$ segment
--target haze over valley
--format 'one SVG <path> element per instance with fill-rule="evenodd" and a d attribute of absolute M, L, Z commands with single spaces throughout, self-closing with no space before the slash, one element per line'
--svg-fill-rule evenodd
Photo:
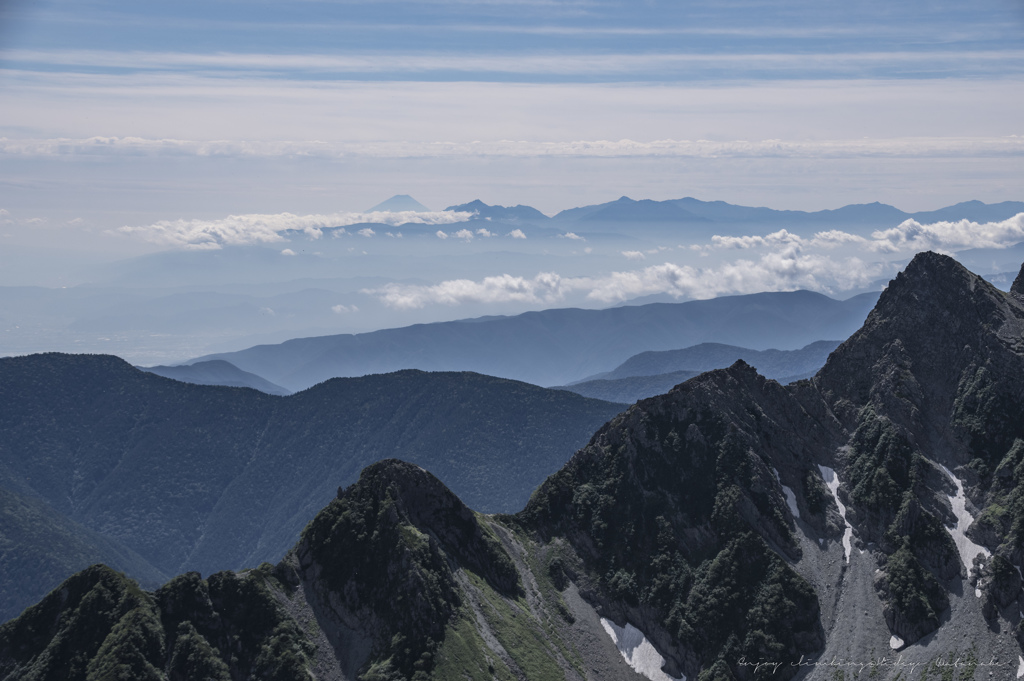
<path fill-rule="evenodd" d="M 289 0 L 0 0 L 0 681 L 998 681 L 1024 678 L 1024 8 L 1020 0 L 857 0 Z"/>

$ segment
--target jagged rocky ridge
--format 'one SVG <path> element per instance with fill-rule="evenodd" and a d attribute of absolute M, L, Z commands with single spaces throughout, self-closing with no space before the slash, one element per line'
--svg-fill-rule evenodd
<path fill-rule="evenodd" d="M 567 465 L 544 483 L 519 515 L 475 515 L 428 472 L 397 460 L 375 464 L 315 518 L 283 562 L 244 573 L 181 577 L 150 595 L 101 567 L 81 573 L 0 631 L 0 674 L 5 678 L 105 678 L 122 672 L 121 678 L 190 678 L 217 678 L 472 679 L 637 678 L 635 668 L 651 679 L 851 678 L 854 670 L 879 678 L 1012 678 L 1021 659 L 1021 569 L 1024 502 L 1024 272 L 1004 294 L 944 256 L 925 252 L 891 283 L 862 329 L 836 350 L 815 378 L 782 387 L 742 363 L 701 375 L 658 397 L 643 400 L 605 425 Z M 265 614 L 248 623 L 227 591 Z M 643 632 L 640 645 L 615 645 L 609 634 Z M 185 582 L 193 600 L 172 599 Z"/>

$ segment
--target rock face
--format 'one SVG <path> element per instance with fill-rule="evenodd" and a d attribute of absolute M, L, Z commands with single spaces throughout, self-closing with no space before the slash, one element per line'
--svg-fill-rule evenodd
<path fill-rule="evenodd" d="M 0 678 L 98 678 L 121 665 L 137 678 L 534 679 L 637 679 L 631 663 L 652 679 L 687 677 L 691 681 L 837 678 L 835 665 L 878 660 L 872 678 L 908 678 L 885 654 L 894 648 L 926 678 L 945 673 L 935 660 L 965 659 L 962 678 L 972 678 L 979 660 L 1016 661 L 1024 635 L 1020 569 L 1024 551 L 1024 304 L 1019 288 L 1005 295 L 945 256 L 918 255 L 884 293 L 862 329 L 841 345 L 814 378 L 781 387 L 742 362 L 693 378 L 664 395 L 641 401 L 606 424 L 561 470 L 546 480 L 517 515 L 485 516 L 474 513 L 432 475 L 414 465 L 391 460 L 370 466 L 311 522 L 284 561 L 239 575 L 184 575 L 149 595 L 102 567 L 81 573 L 0 631 Z M 633 659 L 640 648 L 665 662 L 655 673 Z M 606 631 L 628 630 L 633 648 L 612 640 Z"/>

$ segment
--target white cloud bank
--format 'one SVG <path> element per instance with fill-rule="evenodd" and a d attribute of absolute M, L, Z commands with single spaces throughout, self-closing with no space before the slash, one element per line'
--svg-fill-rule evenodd
<path fill-rule="evenodd" d="M 932 250 L 949 253 L 978 248 L 1004 249 L 1024 241 L 1024 212 L 1005 220 L 997 222 L 980 223 L 964 220 L 953 222 L 947 221 L 925 224 L 909 219 L 892 228 L 871 232 L 871 239 L 839 230 L 820 231 L 811 238 L 805 238 L 783 229 L 766 235 L 712 236 L 710 245 L 690 245 L 691 250 L 774 248 L 788 246 L 804 248 L 829 249 L 847 245 L 855 245 L 874 253 L 899 253 Z M 622 252 L 627 257 L 637 257 L 637 251 Z"/>
<path fill-rule="evenodd" d="M 366 289 L 361 292 L 379 297 L 388 306 L 400 309 L 414 309 L 433 304 L 457 305 L 467 303 L 542 302 L 555 302 L 564 295 L 563 282 L 568 281 L 553 273 L 541 273 L 531 279 L 504 274 L 499 276 L 487 277 L 480 281 L 464 279 L 450 280 L 432 286 L 392 284 L 376 289 Z"/>
<path fill-rule="evenodd" d="M 441 211 L 421 212 L 406 211 L 400 212 L 343 213 L 299 216 L 290 213 L 233 215 L 217 220 L 185 220 L 163 221 L 143 226 L 124 226 L 114 231 L 139 237 L 151 242 L 169 246 L 199 249 L 216 249 L 226 245 L 254 244 L 287 241 L 286 232 L 303 233 L 314 239 L 321 238 L 324 229 L 339 228 L 350 225 L 370 223 L 387 225 L 420 224 L 430 225 L 459 223 L 467 220 L 473 215 L 467 212 Z M 367 226 L 357 232 L 364 237 L 372 237 L 377 233 Z"/>
<path fill-rule="evenodd" d="M 979 223 L 963 220 L 956 222 L 940 222 L 929 224 L 921 224 L 914 220 L 908 220 L 893 228 L 873 232 L 871 236 L 875 240 L 869 245 L 872 249 L 881 252 L 936 250 L 948 253 L 975 248 L 1006 248 L 1024 240 L 1024 212 L 1001 222 Z"/>
<path fill-rule="evenodd" d="M 390 307 L 401 309 L 414 309 L 436 304 L 455 305 L 470 303 L 518 303 L 551 304 L 562 300 L 569 294 L 582 293 L 590 300 L 605 303 L 612 303 L 650 294 L 665 293 L 677 298 L 704 299 L 721 295 L 805 289 L 831 293 L 865 286 L 888 273 L 885 265 L 865 262 L 857 258 L 834 259 L 823 254 L 803 253 L 797 245 L 763 255 L 759 260 L 739 260 L 713 267 L 704 268 L 668 263 L 631 271 L 614 272 L 600 277 L 563 277 L 554 272 L 541 273 L 532 278 L 504 274 L 475 281 L 466 279 L 448 280 L 435 285 L 391 284 L 362 292 L 377 297 Z"/>

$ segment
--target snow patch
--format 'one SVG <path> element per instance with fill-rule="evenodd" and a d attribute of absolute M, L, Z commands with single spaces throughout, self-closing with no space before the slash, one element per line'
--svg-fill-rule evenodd
<path fill-rule="evenodd" d="M 899 637 L 895 635 L 891 636 L 889 644 L 891 649 L 896 650 L 900 648 L 904 645 L 904 641 Z"/>
<path fill-rule="evenodd" d="M 773 471 L 777 480 L 782 488 L 786 499 L 787 504 L 792 514 L 796 518 L 800 518 L 800 513 L 797 504 L 795 494 L 791 488 L 781 483 L 781 479 L 778 471 L 773 467 Z"/>
<path fill-rule="evenodd" d="M 1015 677 L 1020 678 L 1024 677 L 1024 657 L 1018 655 L 1019 663 L 1017 673 Z"/>
<path fill-rule="evenodd" d="M 846 562 L 849 563 L 852 546 L 852 535 L 853 529 L 846 517 L 846 507 L 840 500 L 838 496 L 838 490 L 840 481 L 832 468 L 818 464 L 818 467 L 826 484 L 832 495 L 846 526 L 842 541 L 843 545 Z"/>
<path fill-rule="evenodd" d="M 981 553 L 987 559 L 991 553 L 983 547 L 972 542 L 965 534 L 965 530 L 973 523 L 974 519 L 966 509 L 966 499 L 962 482 L 946 467 L 939 464 L 940 469 L 954 482 L 956 489 L 956 495 L 948 497 L 954 514 L 957 520 L 952 528 L 947 528 L 955 543 L 962 561 L 968 572 L 972 569 L 974 558 Z M 976 597 L 981 598 L 981 589 L 975 589 Z"/>
<path fill-rule="evenodd" d="M 638 673 L 653 681 L 686 681 L 685 675 L 676 679 L 661 670 L 666 661 L 657 651 L 641 631 L 628 623 L 624 627 L 620 627 L 613 622 L 605 618 L 601 618 L 601 624 L 610 637 L 629 666 Z"/>

